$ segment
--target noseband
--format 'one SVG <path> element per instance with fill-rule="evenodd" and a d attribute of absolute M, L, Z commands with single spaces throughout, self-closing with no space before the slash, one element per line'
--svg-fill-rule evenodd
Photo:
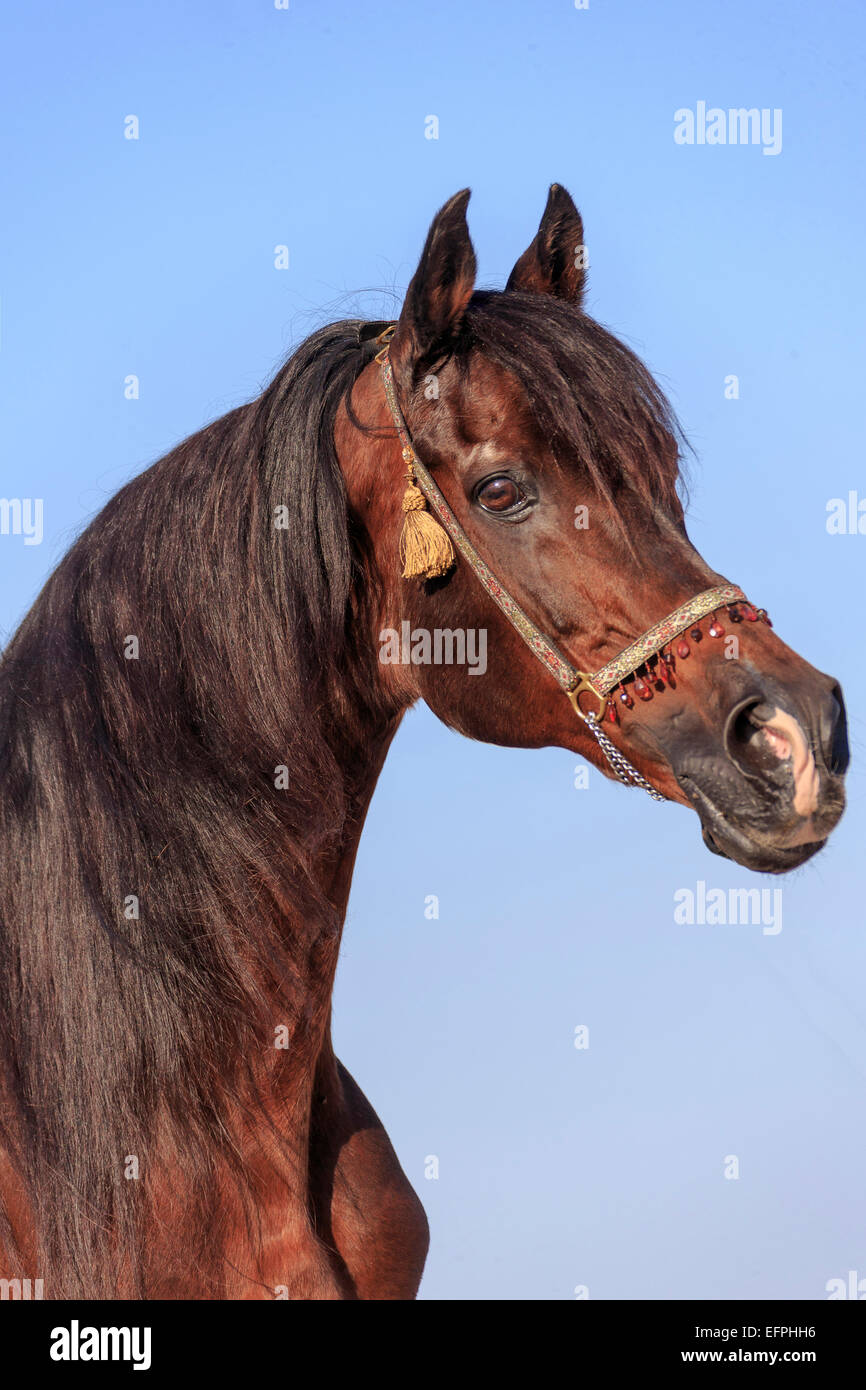
<path fill-rule="evenodd" d="M 715 639 L 726 631 L 718 619 L 718 610 L 726 606 L 731 623 L 761 620 L 772 626 L 765 610 L 752 607 L 741 588 L 727 583 L 700 593 L 656 623 L 599 670 L 591 674 L 574 667 L 533 623 L 489 569 L 468 538 L 438 486 L 415 452 L 407 425 L 397 400 L 387 345 L 375 358 L 381 366 L 385 395 L 400 440 L 411 492 L 419 489 L 445 533 L 522 639 L 559 683 L 577 715 L 590 730 L 619 781 L 645 790 L 655 801 L 668 799 L 651 785 L 611 741 L 599 723 L 606 715 L 609 723 L 619 723 L 614 694 L 619 687 L 619 702 L 632 709 L 635 695 L 646 701 L 667 684 L 675 687 L 675 655 L 671 645 L 677 638 L 676 656 L 685 661 L 691 651 L 685 633 L 696 643 L 702 639 L 701 621 L 711 615 L 708 634 Z M 377 340 L 388 344 L 396 325 L 390 325 Z M 598 705 L 585 712 L 579 703 L 583 695 Z M 431 573 L 445 573 L 451 564 L 447 563 Z M 415 509 L 417 503 L 404 504 L 404 510 Z"/>

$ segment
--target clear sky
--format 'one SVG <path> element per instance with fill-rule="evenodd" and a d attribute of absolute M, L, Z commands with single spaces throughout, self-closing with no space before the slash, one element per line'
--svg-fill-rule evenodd
<path fill-rule="evenodd" d="M 335 999 L 336 1049 L 378 1110 L 431 1218 L 432 1242 L 422 1298 L 569 1299 L 584 1285 L 592 1298 L 824 1297 L 828 1279 L 866 1276 L 863 727 L 865 535 L 828 535 L 827 502 L 866 492 L 863 447 L 865 10 L 854 1 L 730 0 L 724 5 L 561 0 L 359 4 L 341 0 L 193 0 L 122 5 L 6 7 L 0 110 L 3 152 L 0 233 L 0 496 L 44 498 L 43 543 L 0 534 L 0 638 L 7 639 L 76 532 L 126 479 L 213 417 L 257 393 L 293 345 L 319 324 L 358 310 L 377 317 L 399 305 L 433 212 L 466 184 L 482 283 L 499 286 L 535 231 L 550 181 L 564 183 L 582 208 L 591 260 L 589 311 L 639 350 L 671 395 L 694 447 L 689 531 L 709 562 L 769 609 L 783 638 L 846 688 L 854 754 L 848 815 L 823 856 L 784 880 L 761 880 L 705 851 L 694 815 L 591 777 L 576 790 L 572 754 L 499 750 L 460 739 L 421 707 L 405 720 L 375 797 L 357 867 Z M 673 893 L 697 885 L 782 889 L 783 927 L 677 925 Z M 674 142 L 675 112 L 698 105 L 782 110 L 782 150 Z M 289 269 L 274 269 L 274 246 L 289 247 Z M 739 400 L 725 399 L 725 377 L 739 377 Z M 573 1047 L 577 1026 L 589 1026 L 589 1049 Z M 125 400 L 124 379 L 135 374 L 141 396 Z M 129 115 L 139 118 L 139 140 L 123 138 Z M 429 894 L 439 897 L 439 920 L 423 915 Z"/>

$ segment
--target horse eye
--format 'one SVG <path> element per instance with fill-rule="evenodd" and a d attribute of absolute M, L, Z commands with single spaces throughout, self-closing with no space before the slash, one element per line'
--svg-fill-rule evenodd
<path fill-rule="evenodd" d="M 486 481 L 478 489 L 476 493 L 476 499 L 485 510 L 496 513 L 501 513 L 513 510 L 526 496 L 510 477 L 504 476 L 497 476 Z"/>

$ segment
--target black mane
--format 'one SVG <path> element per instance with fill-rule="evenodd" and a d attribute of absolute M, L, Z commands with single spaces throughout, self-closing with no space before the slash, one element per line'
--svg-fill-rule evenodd
<path fill-rule="evenodd" d="M 0 1024 L 2 1136 L 34 1196 L 50 1293 L 109 1296 L 122 1271 L 140 1273 L 149 1153 L 156 1131 L 167 1133 L 204 1209 L 214 1152 L 226 1150 L 223 1059 L 255 1056 L 273 1035 L 273 997 L 291 1002 L 294 966 L 320 934 L 334 935 L 340 926 L 312 873 L 313 862 L 340 834 L 347 809 L 343 776 L 320 713 L 345 662 L 354 563 L 342 477 L 333 442 L 335 411 L 371 354 L 360 349 L 358 321 L 327 326 L 304 342 L 258 399 L 210 424 L 123 488 L 87 528 L 53 574 L 0 661 Z M 123 1177 L 127 1154 L 139 1155 L 143 1181 Z M 289 789 L 274 789 L 276 767 L 289 767 Z M 287 529 L 274 528 L 275 508 L 284 506 Z M 130 636 L 138 638 L 138 660 L 125 658 Z M 140 917 L 130 917 L 132 895 L 139 899 Z"/>

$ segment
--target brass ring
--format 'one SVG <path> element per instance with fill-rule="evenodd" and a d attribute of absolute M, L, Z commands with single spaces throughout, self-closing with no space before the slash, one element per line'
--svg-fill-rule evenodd
<path fill-rule="evenodd" d="M 577 716 L 586 722 L 588 717 L 580 708 L 579 700 L 582 693 L 588 692 L 598 700 L 599 708 L 595 715 L 596 723 L 601 721 L 607 702 L 607 697 L 600 695 L 591 682 L 591 678 L 586 672 L 577 671 L 575 684 L 566 693 Z"/>

